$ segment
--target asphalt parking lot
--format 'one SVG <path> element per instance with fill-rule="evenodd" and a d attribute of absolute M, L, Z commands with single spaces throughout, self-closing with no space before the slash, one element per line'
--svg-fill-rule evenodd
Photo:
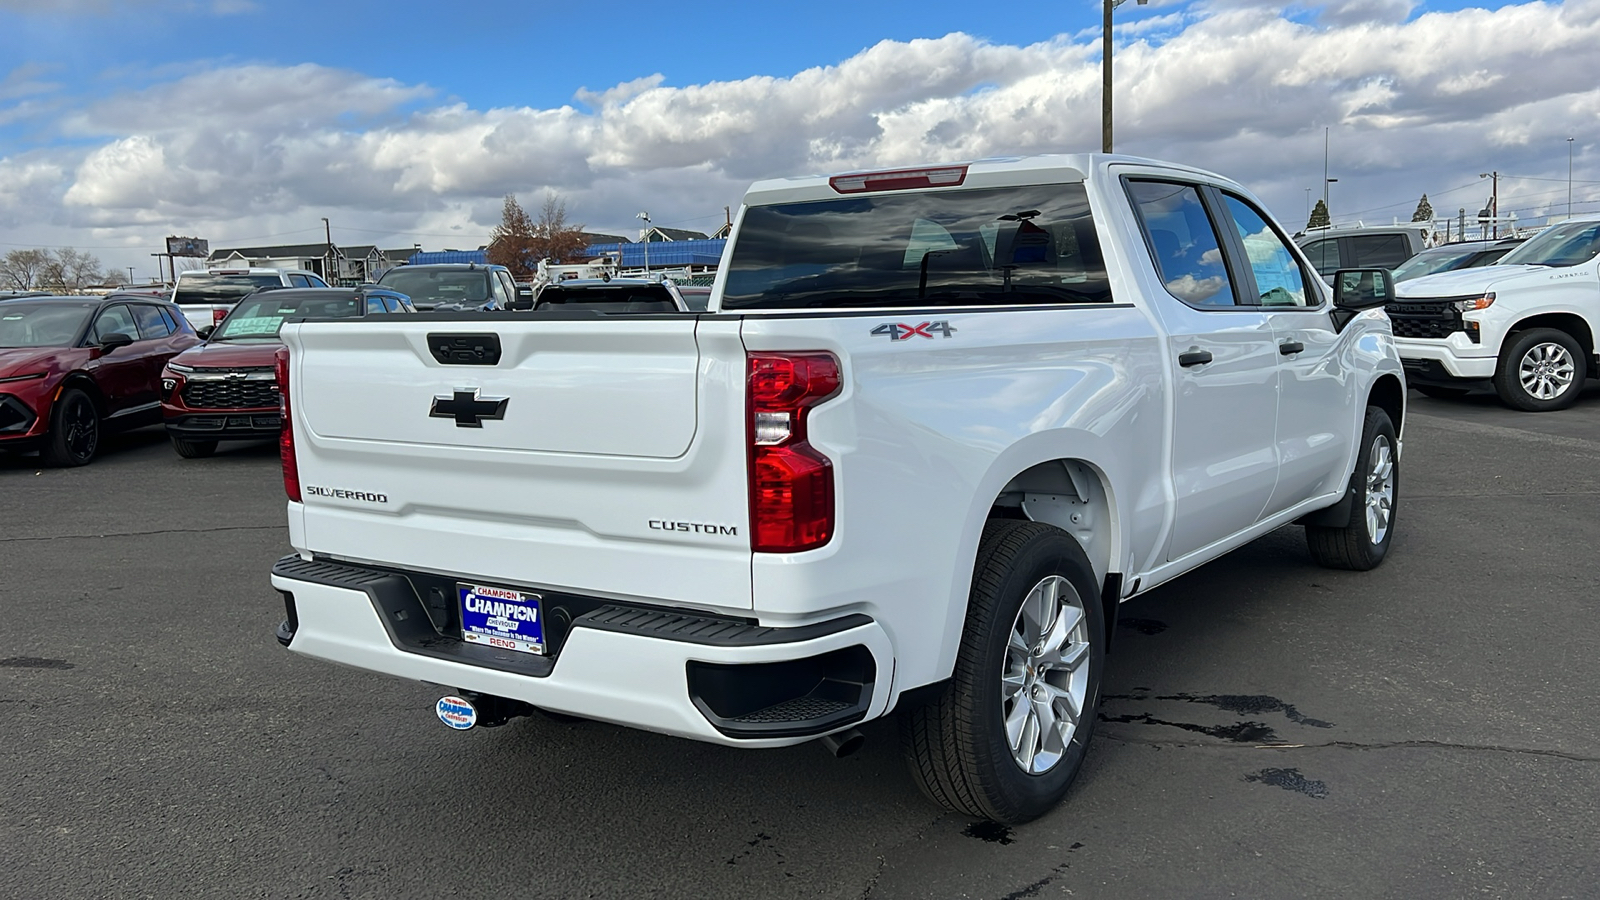
<path fill-rule="evenodd" d="M 1298 528 L 1286 528 L 1124 606 L 1098 733 L 1077 786 L 1054 814 L 1018 829 L 979 826 L 925 802 L 903 772 L 892 722 L 873 723 L 859 755 L 835 761 L 813 744 L 779 751 L 735 751 L 597 724 L 523 719 L 503 728 L 455 734 L 433 716 L 437 689 L 330 666 L 284 652 L 271 637 L 283 609 L 266 573 L 288 548 L 275 446 L 235 445 L 206 460 L 180 460 L 155 428 L 119 437 L 90 468 L 40 471 L 32 458 L 0 457 L 0 896 L 13 898 L 164 897 L 986 897 L 1592 897 L 1600 895 L 1600 602 L 1600 385 L 1573 409 L 1543 416 L 1509 412 L 1488 395 L 1448 403 L 1410 396 L 1396 543 L 1386 565 L 1366 574 L 1314 568 Z"/>

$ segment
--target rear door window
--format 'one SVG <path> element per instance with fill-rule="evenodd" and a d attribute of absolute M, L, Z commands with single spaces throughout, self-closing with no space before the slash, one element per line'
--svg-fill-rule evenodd
<path fill-rule="evenodd" d="M 170 335 L 172 329 L 164 318 L 160 309 L 151 305 L 141 304 L 135 304 L 130 307 L 139 329 L 139 335 L 142 339 L 151 340 L 164 338 Z"/>
<path fill-rule="evenodd" d="M 1233 307 L 1237 301 L 1221 248 L 1218 233 L 1194 185 L 1154 181 L 1129 180 L 1128 190 L 1136 208 L 1153 261 L 1167 292 L 1187 304 L 1204 308 Z"/>
<path fill-rule="evenodd" d="M 1393 234 L 1389 235 L 1359 235 L 1346 238 L 1351 259 L 1346 263 L 1345 268 L 1394 268 L 1410 257 L 1406 240 L 1403 235 Z"/>
<path fill-rule="evenodd" d="M 749 208 L 729 259 L 722 309 L 965 306 L 1110 302 L 1112 295 L 1083 184 L 1054 184 L 993 189 L 899 192 Z"/>

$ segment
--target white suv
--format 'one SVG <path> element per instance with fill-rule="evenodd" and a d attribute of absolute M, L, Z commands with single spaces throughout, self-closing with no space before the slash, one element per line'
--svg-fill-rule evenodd
<path fill-rule="evenodd" d="M 1586 377 L 1597 374 L 1595 336 L 1600 316 L 1600 214 L 1588 214 L 1552 226 L 1503 257 L 1497 265 L 1442 273 L 1397 283 L 1397 300 L 1388 310 L 1410 385 L 1434 397 L 1463 395 L 1476 384 L 1488 379 L 1505 404 L 1524 411 L 1562 410 L 1576 401 Z"/>
<path fill-rule="evenodd" d="M 242 297 L 261 287 L 268 286 L 301 287 L 329 287 L 320 276 L 305 270 L 257 267 L 253 268 L 216 268 L 180 272 L 171 299 L 183 312 L 186 318 L 198 332 L 218 324 Z"/>

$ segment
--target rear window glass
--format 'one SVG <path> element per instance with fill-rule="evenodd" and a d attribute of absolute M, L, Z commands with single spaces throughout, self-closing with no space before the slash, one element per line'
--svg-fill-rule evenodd
<path fill-rule="evenodd" d="M 361 314 L 361 305 L 353 293 L 330 291 L 331 296 L 299 297 L 274 290 L 240 302 L 220 325 L 210 340 L 274 340 L 285 321 L 295 317 L 353 317 Z"/>
<path fill-rule="evenodd" d="M 1110 302 L 1109 284 L 1083 185 L 1075 184 L 994 189 L 905 193 L 748 208 L 731 254 L 722 309 L 1079 303 Z"/>
<path fill-rule="evenodd" d="M 434 270 L 400 267 L 386 272 L 379 282 L 384 287 L 409 296 L 413 301 L 433 304 L 458 302 L 482 304 L 491 298 L 488 270 Z"/>
<path fill-rule="evenodd" d="M 278 275 L 260 274 L 242 274 L 230 275 L 205 273 L 197 274 L 184 273 L 180 275 L 174 299 L 179 305 L 196 304 L 233 303 L 252 291 L 264 286 L 281 286 L 282 282 Z"/>

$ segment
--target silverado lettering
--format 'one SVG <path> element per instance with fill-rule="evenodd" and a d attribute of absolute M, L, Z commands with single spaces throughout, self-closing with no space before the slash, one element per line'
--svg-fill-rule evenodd
<path fill-rule="evenodd" d="M 312 495 L 340 499 L 344 499 L 383 504 L 388 503 L 387 494 L 333 488 L 311 485 L 305 486 L 305 492 Z"/>

